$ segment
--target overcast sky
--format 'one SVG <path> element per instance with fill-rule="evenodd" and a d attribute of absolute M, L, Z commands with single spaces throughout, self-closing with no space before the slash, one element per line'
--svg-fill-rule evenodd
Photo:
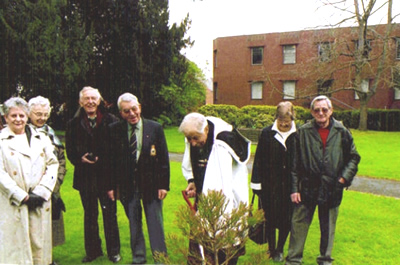
<path fill-rule="evenodd" d="M 188 13 L 192 21 L 191 28 L 188 33 L 195 42 L 193 47 L 183 52 L 188 58 L 196 63 L 203 71 L 208 79 L 212 77 L 212 66 L 213 40 L 219 37 L 279 32 L 303 30 L 304 29 L 313 29 L 325 25 L 333 24 L 341 20 L 340 12 L 331 8 L 323 7 L 319 0 L 202 0 L 169 0 L 170 19 L 170 23 L 180 23 Z M 369 24 L 375 24 L 386 23 L 386 19 L 385 15 L 387 8 L 385 8 L 383 13 L 375 15 Z M 393 0 L 393 13 L 400 13 L 400 0 Z M 342 17 L 347 17 L 350 15 L 342 13 Z M 399 16 L 395 21 L 400 24 Z M 378 0 L 378 2 L 383 2 L 386 0 Z"/>

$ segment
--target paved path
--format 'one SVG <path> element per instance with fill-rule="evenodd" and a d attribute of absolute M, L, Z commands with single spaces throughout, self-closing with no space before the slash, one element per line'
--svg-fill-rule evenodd
<path fill-rule="evenodd" d="M 363 192 L 392 197 L 399 198 L 400 200 L 400 181 L 388 180 L 376 179 L 367 177 L 357 176 L 353 181 L 352 186 L 348 189 L 351 190 Z M 180 162 L 182 161 L 183 154 L 170 153 L 170 157 L 171 161 L 175 161 Z M 249 172 L 251 172 L 253 163 L 253 158 L 251 158 L 248 164 Z"/>

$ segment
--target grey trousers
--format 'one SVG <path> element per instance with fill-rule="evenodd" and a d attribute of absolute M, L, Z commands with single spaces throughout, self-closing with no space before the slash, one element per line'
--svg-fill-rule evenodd
<path fill-rule="evenodd" d="M 306 205 L 301 203 L 296 205 L 293 212 L 292 223 L 289 245 L 288 254 L 286 261 L 287 265 L 301 264 L 303 256 L 304 247 L 309 228 L 311 224 L 315 210 L 317 205 Z M 320 255 L 317 259 L 317 263 L 323 265 L 332 264 L 333 259 L 331 256 L 333 245 L 337 218 L 339 211 L 339 207 L 329 209 L 326 205 L 318 205 L 318 212 L 321 236 L 320 241 Z"/>
<path fill-rule="evenodd" d="M 142 213 L 141 196 L 139 192 L 135 192 L 133 198 L 129 201 L 123 203 L 124 208 L 130 224 L 131 242 L 131 246 L 133 259 L 133 263 L 142 264 L 146 264 L 146 249 L 143 231 L 142 228 Z M 150 243 L 151 248 L 154 256 L 155 252 L 167 254 L 167 250 L 165 242 L 162 209 L 162 200 L 155 199 L 149 202 L 143 202 L 143 206 L 146 218 Z"/>

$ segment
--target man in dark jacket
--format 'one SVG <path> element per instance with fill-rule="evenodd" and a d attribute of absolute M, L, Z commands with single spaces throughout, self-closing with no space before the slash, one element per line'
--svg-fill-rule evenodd
<path fill-rule="evenodd" d="M 117 121 L 118 119 L 101 108 L 100 104 L 101 100 L 101 95 L 97 89 L 90 87 L 84 87 L 81 91 L 79 97 L 80 107 L 72 120 L 68 121 L 66 133 L 66 150 L 68 158 L 74 166 L 74 174 L 73 187 L 79 191 L 84 211 L 84 228 L 86 256 L 82 260 L 83 263 L 90 262 L 103 255 L 101 245 L 101 240 L 99 236 L 98 215 L 98 201 L 100 201 L 103 217 L 105 237 L 106 241 L 108 258 L 114 262 L 121 261 L 119 233 L 116 214 L 116 202 L 111 200 L 107 194 L 106 182 L 109 178 L 106 173 L 105 166 L 105 161 L 109 158 L 105 147 L 107 126 L 112 123 Z"/>
<path fill-rule="evenodd" d="M 162 202 L 165 198 L 169 189 L 170 178 L 169 155 L 164 132 L 161 125 L 153 121 L 141 118 L 141 106 L 136 97 L 129 93 L 123 93 L 118 100 L 118 107 L 123 120 L 109 125 L 110 149 L 109 169 L 112 173 L 111 184 L 108 192 L 111 199 L 119 198 L 124 207 L 125 211 L 130 223 L 131 245 L 133 260 L 133 264 L 146 264 L 146 249 L 142 227 L 142 204 L 145 212 L 150 243 L 153 255 L 157 253 L 167 255 L 163 225 Z"/>
<path fill-rule="evenodd" d="M 321 235 L 320 246 L 320 255 L 317 259 L 317 264 L 326 265 L 333 263 L 332 253 L 336 222 L 338 215 L 338 211 L 343 195 L 343 189 L 351 185 L 353 179 L 357 172 L 360 157 L 355 147 L 351 133 L 342 124 L 331 117 L 333 112 L 332 103 L 326 96 L 318 96 L 311 103 L 311 112 L 314 119 L 304 125 L 298 130 L 299 144 L 296 149 L 292 175 L 292 188 L 291 199 L 295 206 L 293 214 L 291 232 L 288 255 L 286 259 L 286 265 L 301 264 L 306 237 L 311 223 L 316 206 L 318 206 L 318 211 Z"/>

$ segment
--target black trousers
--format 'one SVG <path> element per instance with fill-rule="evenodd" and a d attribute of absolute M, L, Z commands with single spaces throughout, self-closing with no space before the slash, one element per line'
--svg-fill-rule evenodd
<path fill-rule="evenodd" d="M 112 256 L 120 253 L 120 242 L 116 211 L 116 201 L 112 201 L 107 195 L 106 192 L 96 192 L 80 191 L 80 195 L 84 211 L 84 228 L 85 248 L 87 256 L 97 256 L 102 253 L 101 240 L 99 234 L 98 216 L 99 212 L 98 202 L 99 200 L 102 211 L 105 236 L 107 251 L 108 256 Z"/>

